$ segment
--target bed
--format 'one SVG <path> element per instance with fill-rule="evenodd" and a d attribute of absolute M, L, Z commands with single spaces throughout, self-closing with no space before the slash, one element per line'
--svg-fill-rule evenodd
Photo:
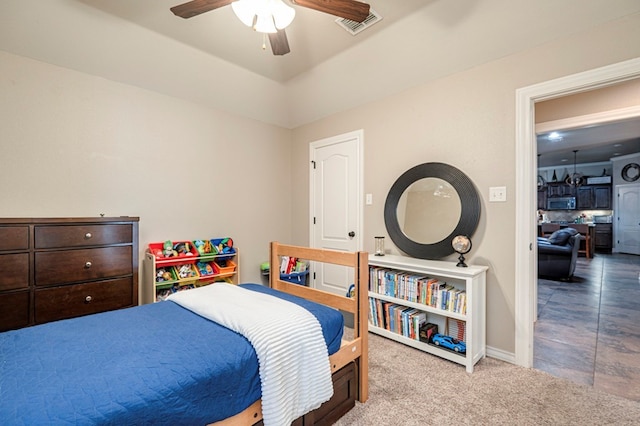
<path fill-rule="evenodd" d="M 246 337 L 187 309 L 183 305 L 169 301 L 60 321 L 8 332 L 0 333 L 0 419 L 6 424 L 169 424 L 259 425 L 263 423 L 262 368 L 255 349 Z M 277 274 L 271 274 L 270 287 L 246 283 L 231 290 L 251 293 L 251 297 L 275 297 L 294 303 L 297 310 L 301 307 L 318 321 L 328 357 L 329 379 L 334 391 L 327 402 L 297 418 L 294 424 L 330 424 L 351 408 L 357 400 L 364 403 L 368 397 L 367 322 L 367 286 L 368 269 L 366 252 L 349 253 L 284 245 L 274 242 L 271 246 L 271 264 L 276 266 L 281 255 L 353 267 L 356 292 L 350 297 L 339 296 L 280 280 Z M 343 311 L 354 316 L 353 338 L 345 339 L 343 335 Z M 295 328 L 291 331 L 303 342 L 310 330 Z M 300 349 L 297 343 L 291 346 L 295 355 Z"/>

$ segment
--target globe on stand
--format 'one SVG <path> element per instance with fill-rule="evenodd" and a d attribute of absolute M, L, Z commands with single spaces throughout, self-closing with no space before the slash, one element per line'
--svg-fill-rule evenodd
<path fill-rule="evenodd" d="M 465 261 L 464 254 L 468 253 L 472 246 L 471 240 L 467 236 L 461 235 L 457 235 L 459 236 L 454 237 L 452 241 L 452 246 L 455 251 L 460 255 L 458 259 L 459 261 L 456 266 L 459 267 L 467 267 L 464 261 Z"/>

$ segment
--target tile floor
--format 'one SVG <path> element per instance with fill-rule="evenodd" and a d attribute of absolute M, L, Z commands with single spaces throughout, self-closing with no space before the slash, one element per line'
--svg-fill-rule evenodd
<path fill-rule="evenodd" d="M 640 401 L 640 256 L 620 254 L 596 254 L 592 259 L 579 257 L 573 283 L 540 279 L 538 283 L 538 320 L 535 325 L 534 344 L 534 368 L 629 399 Z"/>

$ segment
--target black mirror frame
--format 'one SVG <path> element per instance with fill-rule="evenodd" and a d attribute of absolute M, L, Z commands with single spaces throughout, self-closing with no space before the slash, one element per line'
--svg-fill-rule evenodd
<path fill-rule="evenodd" d="M 418 165 L 408 170 L 399 177 L 389 191 L 384 208 L 384 218 L 387 231 L 391 239 L 400 250 L 413 257 L 424 259 L 440 259 L 454 253 L 451 242 L 456 235 L 465 235 L 470 238 L 476 230 L 479 221 L 481 209 L 480 198 L 472 182 L 462 171 L 448 164 L 432 162 Z M 406 189 L 416 181 L 425 178 L 439 178 L 451 184 L 458 193 L 461 203 L 461 214 L 457 225 L 450 235 L 435 244 L 424 244 L 413 241 L 405 235 L 400 226 L 397 216 L 397 208 L 400 198 Z"/>

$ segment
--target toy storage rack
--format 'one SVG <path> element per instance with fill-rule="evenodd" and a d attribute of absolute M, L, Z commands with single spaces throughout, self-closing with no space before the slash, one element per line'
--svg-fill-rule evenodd
<path fill-rule="evenodd" d="M 221 281 L 238 284 L 239 280 L 238 261 L 239 254 L 237 248 L 231 253 L 199 255 L 196 250 L 192 256 L 182 256 L 166 258 L 157 258 L 150 248 L 146 249 L 143 261 L 143 268 L 142 303 L 152 303 L 158 301 L 157 296 L 159 292 L 167 289 L 191 286 L 198 287 Z M 176 270 L 182 265 L 191 265 L 194 272 L 194 276 L 179 278 Z M 209 263 L 213 269 L 213 274 L 200 275 L 195 265 L 199 262 Z M 159 269 L 167 269 L 172 277 L 169 281 L 156 282 L 156 274 Z M 226 262 L 222 267 L 218 262 Z"/>

